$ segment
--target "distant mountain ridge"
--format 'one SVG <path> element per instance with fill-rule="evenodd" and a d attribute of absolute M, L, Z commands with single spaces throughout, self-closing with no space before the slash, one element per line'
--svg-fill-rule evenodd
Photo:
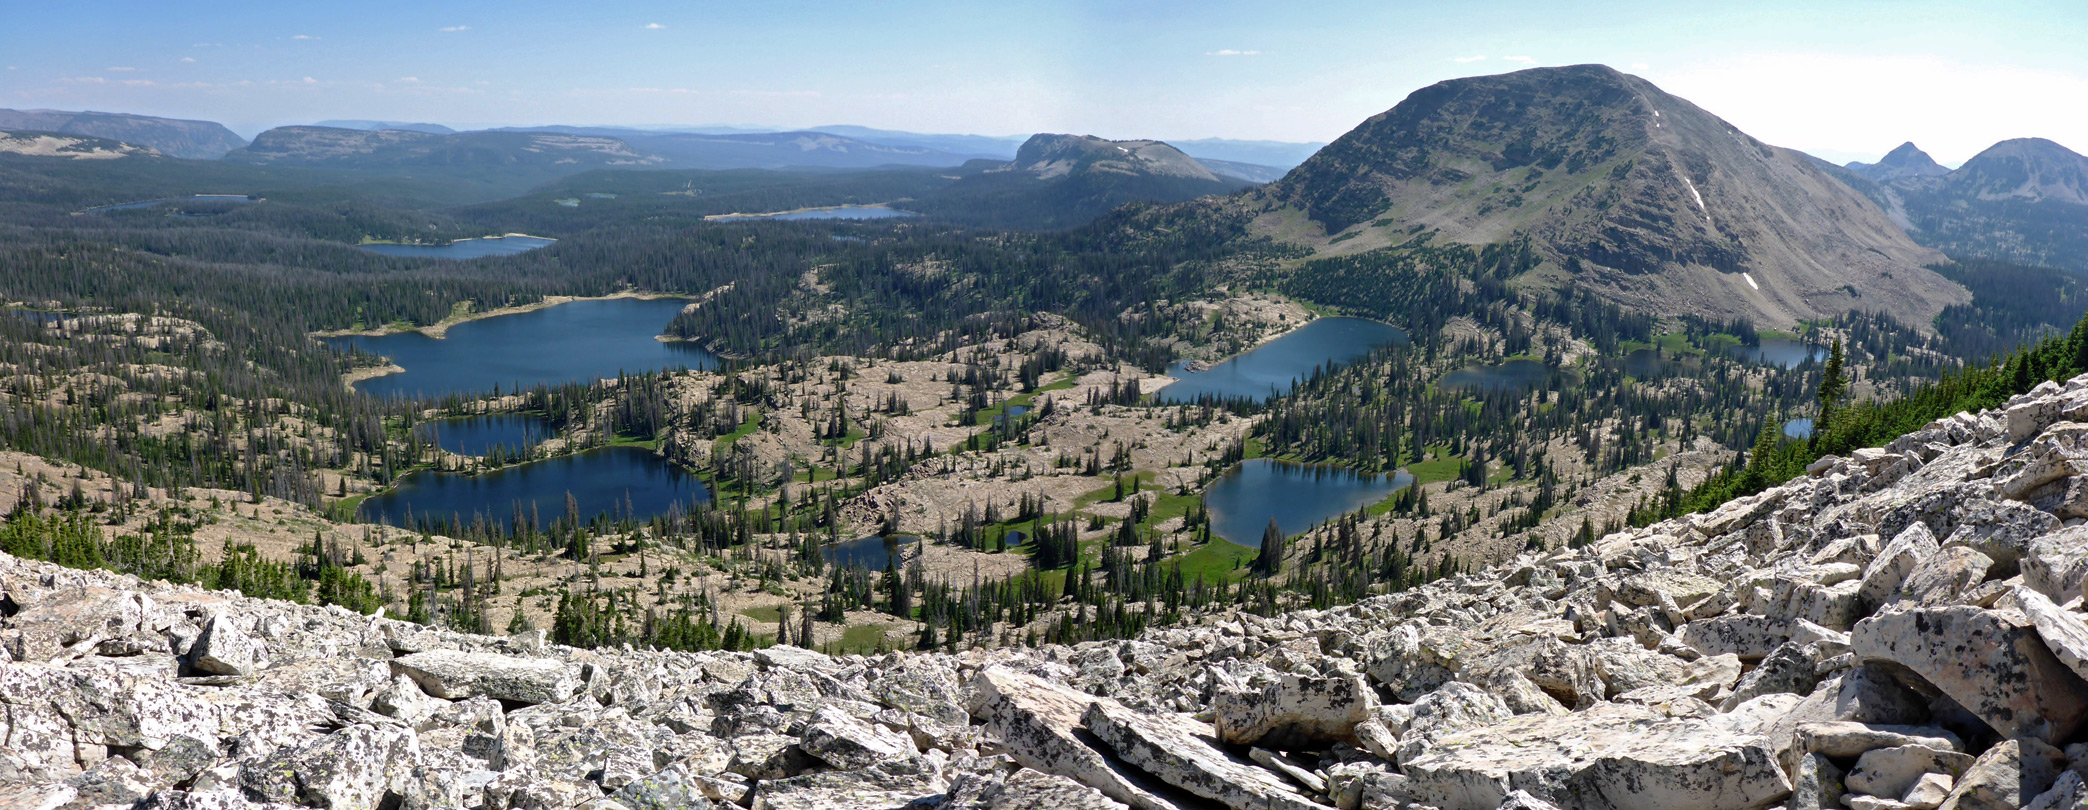
<path fill-rule="evenodd" d="M 1577 285 L 1641 311 L 1750 319 L 1779 327 L 1857 309 L 1887 312 L 1907 323 L 1927 324 L 1942 307 L 1968 299 L 1965 289 L 1925 268 L 1944 256 L 1914 243 L 1871 202 L 1797 152 L 1761 143 L 1687 101 L 1604 65 L 1582 65 L 1451 80 L 1416 91 L 1389 111 L 1367 120 L 1279 180 L 1246 197 L 1256 231 L 1333 256 L 1396 246 L 1427 230 L 1446 240 L 1482 245 L 1526 237 L 1546 262 L 1551 283 Z"/>
<path fill-rule="evenodd" d="M 57 157 L 73 159 L 111 159 L 129 157 L 159 157 L 159 153 L 153 149 L 108 139 L 62 133 L 0 130 L 0 154 L 11 154 L 40 157 Z"/>
<path fill-rule="evenodd" d="M 2088 158 L 2047 139 L 2027 138 L 2002 141 L 1976 155 L 1956 170 L 1879 171 L 1888 161 L 1868 165 L 1852 164 L 1840 178 L 1881 205 L 1916 241 L 1952 254 L 2088 271 Z M 1913 147 L 1908 143 L 1893 152 L 1897 156 Z"/>
<path fill-rule="evenodd" d="M 365 130 L 375 130 L 390 129 L 414 131 L 432 134 L 454 134 L 458 131 L 442 124 L 367 120 L 327 120 L 318 122 L 312 126 Z"/>
<path fill-rule="evenodd" d="M 325 168 L 365 169 L 422 166 L 430 167 L 545 166 L 569 167 L 571 171 L 608 166 L 639 167 L 659 165 L 659 158 L 635 152 L 627 143 L 614 138 L 557 134 L 482 132 L 439 134 L 399 129 L 366 130 L 310 126 L 279 127 L 262 133 L 247 147 L 227 155 L 227 161 Z"/>
<path fill-rule="evenodd" d="M 1084 224 L 1121 205 L 1137 202 L 1174 203 L 1208 195 L 1227 193 L 1254 185 L 1253 181 L 1222 175 L 1164 142 L 1149 140 L 1112 140 L 1091 136 L 1038 133 L 1024 142 L 1011 162 L 978 161 L 964 166 L 954 183 L 930 196 L 904 204 L 908 209 L 987 226 L 1038 229 L 1066 228 Z"/>
<path fill-rule="evenodd" d="M 245 146 L 248 142 L 221 124 L 208 121 L 175 119 L 119 113 L 0 109 L 0 130 L 35 131 L 90 136 L 149 148 L 169 156 L 193 159 L 216 159 Z"/>

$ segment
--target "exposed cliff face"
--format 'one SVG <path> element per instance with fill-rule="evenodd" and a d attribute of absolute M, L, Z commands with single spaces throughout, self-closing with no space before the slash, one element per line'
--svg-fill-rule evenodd
<path fill-rule="evenodd" d="M 1483 245 L 1527 233 L 1544 256 L 1569 270 L 1573 281 L 1646 311 L 1748 317 L 1777 326 L 1858 309 L 1888 312 L 1908 323 L 1925 324 L 1945 305 L 1966 300 L 1965 290 L 1923 267 L 1943 257 L 1914 243 L 1874 205 L 1796 152 L 1756 141 L 1715 116 L 1638 78 L 1596 64 L 1446 81 L 1417 91 L 1391 110 L 1369 119 L 1260 193 L 1263 231 L 1331 253 L 1357 252 L 1400 243 L 1419 225 L 1454 241 Z M 1289 227 L 1294 211 L 1310 219 L 1322 233 Z"/>
<path fill-rule="evenodd" d="M 1880 449 L 1820 461 L 1805 478 L 1717 509 L 1337 609 L 1274 616 L 1218 615 L 1128 641 L 1030 649 L 834 658 L 795 648 L 712 654 L 567 649 L 532 634 L 500 639 L 0 557 L 0 792 L 29 807 L 314 807 L 1193 808 L 1442 808 L 2076 807 L 2088 790 L 2088 628 L 2080 607 L 2088 550 L 2088 520 L 2088 375 L 2014 399 L 2003 410 L 1945 418 Z"/>

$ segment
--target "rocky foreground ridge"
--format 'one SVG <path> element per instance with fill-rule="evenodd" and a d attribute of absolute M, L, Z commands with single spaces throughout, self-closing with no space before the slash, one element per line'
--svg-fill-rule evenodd
<path fill-rule="evenodd" d="M 2088 375 L 2017 398 L 2001 411 L 1957 415 L 1852 458 L 1824 458 L 1801 480 L 1718 509 L 1331 611 L 1215 617 L 1128 641 L 1071 647 L 834 658 L 785 646 L 744 655 L 582 650 L 546 645 L 540 635 L 499 638 L 0 558 L 0 807 L 657 808 L 1282 808 L 1827 808 L 2088 808 L 2088 627 L 2081 612 L 2088 528 Z"/>

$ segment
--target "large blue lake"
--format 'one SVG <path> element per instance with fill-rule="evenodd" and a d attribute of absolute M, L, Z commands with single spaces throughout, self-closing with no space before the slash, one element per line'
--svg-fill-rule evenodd
<path fill-rule="evenodd" d="M 571 382 L 588 382 L 615 377 L 621 372 L 645 372 L 676 368 L 709 369 L 717 366 L 717 357 L 693 343 L 655 339 L 687 303 L 683 300 L 622 298 L 568 302 L 527 312 L 469 321 L 450 327 L 442 340 L 413 332 L 373 337 L 328 338 L 324 341 L 340 350 L 352 346 L 388 358 L 406 371 L 360 381 L 356 389 L 377 396 L 429 397 L 487 392 L 497 385 L 504 391 Z"/>
<path fill-rule="evenodd" d="M 759 220 L 797 221 L 802 220 L 862 220 L 900 218 L 916 216 L 911 212 L 880 206 L 858 206 L 827 207 L 775 213 L 723 215 L 709 217 L 714 222 L 733 222 Z"/>
<path fill-rule="evenodd" d="M 1157 391 L 1156 398 L 1162 402 L 1194 402 L 1204 398 L 1265 400 L 1274 395 L 1286 394 L 1321 365 L 1340 365 L 1354 360 L 1381 346 L 1407 343 L 1408 337 L 1402 329 L 1380 322 L 1356 318 L 1332 317 L 1317 319 L 1300 328 L 1201 372 L 1187 370 L 1187 363 L 1177 363 L 1167 372 L 1178 380 Z"/>
<path fill-rule="evenodd" d="M 490 256 L 512 255 L 544 247 L 554 243 L 555 239 L 517 235 L 509 235 L 498 237 L 461 240 L 438 246 L 399 244 L 372 244 L 358 245 L 363 249 L 388 256 L 449 259 L 472 259 Z"/>
<path fill-rule="evenodd" d="M 1204 500 L 1210 512 L 1213 533 L 1235 543 L 1259 548 L 1263 534 L 1272 517 L 1285 536 L 1295 535 L 1321 523 L 1382 500 L 1413 483 L 1414 478 L 1403 470 L 1390 475 L 1367 475 L 1328 465 L 1301 464 L 1264 459 L 1249 459 L 1223 475 L 1205 491 Z"/>
<path fill-rule="evenodd" d="M 431 471 L 415 472 L 402 477 L 395 488 L 363 501 L 357 514 L 362 521 L 404 526 L 423 520 L 474 522 L 481 515 L 488 522 L 512 528 L 516 517 L 542 528 L 564 516 L 566 495 L 572 494 L 583 522 L 601 514 L 645 520 L 678 506 L 684 514 L 712 497 L 703 482 L 646 450 L 632 447 L 604 447 L 473 475 Z"/>

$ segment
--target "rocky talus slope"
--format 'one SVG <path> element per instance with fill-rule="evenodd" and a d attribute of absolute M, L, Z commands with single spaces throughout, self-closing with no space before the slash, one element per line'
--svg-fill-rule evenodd
<path fill-rule="evenodd" d="M 659 808 L 1322 808 L 1938 808 L 2088 808 L 2088 629 L 2080 609 L 2088 555 L 2088 390 L 2087 376 L 2016 398 L 2004 410 L 1946 418 L 1881 449 L 1820 461 L 1806 478 L 1715 510 L 1327 612 L 1220 616 L 1123 642 L 958 654 L 836 658 L 790 647 L 729 655 L 566 649 L 529 635 L 501 639 L 0 558 L 0 807 Z"/>

